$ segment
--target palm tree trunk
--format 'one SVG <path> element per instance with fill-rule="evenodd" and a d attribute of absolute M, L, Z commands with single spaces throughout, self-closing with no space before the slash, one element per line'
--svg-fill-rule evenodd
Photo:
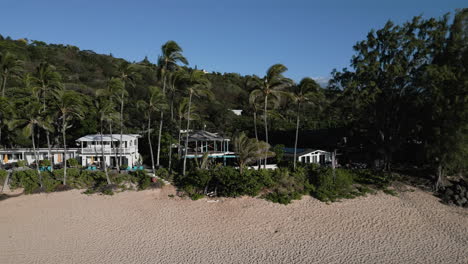
<path fill-rule="evenodd" d="M 181 151 L 180 145 L 181 143 L 181 134 L 182 122 L 182 118 L 180 115 L 179 120 L 179 124 L 178 139 L 178 158 L 180 161 Z"/>
<path fill-rule="evenodd" d="M 442 162 L 439 162 L 437 169 L 437 181 L 435 186 L 435 190 L 438 191 L 443 185 L 443 176 L 444 178 L 443 171 Z"/>
<path fill-rule="evenodd" d="M 294 157 L 293 166 L 294 170 L 296 169 L 297 157 L 297 153 L 298 135 L 299 130 L 300 116 L 300 103 L 298 103 L 297 115 L 296 126 L 296 130 L 294 150 Z"/>
<path fill-rule="evenodd" d="M 66 128 L 65 115 L 63 115 L 62 118 L 62 135 L 63 139 L 64 155 L 63 163 L 64 171 L 63 185 L 66 185 L 67 173 L 66 152 L 67 154 L 66 143 Z"/>
<path fill-rule="evenodd" d="M 156 166 L 160 167 L 160 159 L 161 141 L 162 134 L 163 118 L 164 114 L 163 110 L 161 110 L 160 115 L 160 120 L 158 138 L 158 146 L 157 151 Z M 163 91 L 162 89 L 163 95 L 165 95 L 166 81 L 166 74 L 164 71 L 163 84 Z M 167 68 L 167 64 L 166 62 L 166 66 Z"/>
<path fill-rule="evenodd" d="M 265 96 L 264 113 L 264 117 L 265 135 L 266 143 L 269 144 L 268 135 L 267 115 L 267 109 L 268 95 Z M 267 154 L 265 154 L 265 162 L 264 167 L 266 170 L 267 160 Z"/>
<path fill-rule="evenodd" d="M 113 121 L 109 122 L 109 132 L 111 136 L 111 155 L 110 155 L 111 157 L 113 152 L 114 154 L 115 163 L 117 163 L 117 153 L 115 150 L 114 152 L 113 136 L 112 126 L 112 122 Z"/>
<path fill-rule="evenodd" d="M 51 171 L 53 171 L 53 157 L 51 153 L 51 147 L 50 140 L 49 131 L 46 130 L 46 136 L 48 148 L 48 157 L 51 164 Z"/>
<path fill-rule="evenodd" d="M 187 122 L 186 139 L 185 144 L 185 148 L 184 153 L 185 151 L 183 166 L 183 174 L 185 177 L 186 171 L 186 164 L 188 148 L 189 129 L 190 125 L 190 115 L 192 96 L 192 92 L 190 92 L 188 109 Z"/>
<path fill-rule="evenodd" d="M 110 186 L 111 182 L 108 174 L 107 167 L 107 166 L 104 153 L 103 135 L 103 120 L 101 119 L 100 123 L 101 141 L 101 149 L 102 159 L 102 163 L 106 177 L 107 181 L 107 182 Z"/>
<path fill-rule="evenodd" d="M 123 119 L 124 101 L 124 90 L 122 90 L 121 99 L 120 124 L 120 135 L 119 148 L 119 152 L 118 169 L 120 173 L 120 168 L 122 164 L 122 156 L 123 148 L 122 150 L 123 143 L 122 145 L 123 139 Z M 125 90 L 125 85 L 124 88 Z"/>
<path fill-rule="evenodd" d="M 159 167 L 160 165 L 160 160 L 161 142 L 162 133 L 163 119 L 163 111 L 161 110 L 160 116 L 160 120 L 158 136 L 158 144 L 156 160 L 156 166 Z"/>
<path fill-rule="evenodd" d="M 152 166 L 152 170 L 154 176 L 155 174 L 155 170 L 154 157 L 152 145 L 151 138 L 151 113 L 147 113 L 149 114 L 148 121 L 148 141 L 150 149 L 151 158 Z"/>
<path fill-rule="evenodd" d="M 35 136 L 34 129 L 34 124 L 32 124 L 31 131 L 32 139 L 33 151 L 35 156 L 36 168 L 38 174 L 40 186 L 42 190 L 43 186 L 42 176 L 40 172 L 39 165 L 38 154 L 36 150 L 36 146 L 34 136 Z"/>
<path fill-rule="evenodd" d="M 170 137 L 169 148 L 169 159 L 168 166 L 169 172 L 171 172 L 172 162 L 172 136 Z"/>
<path fill-rule="evenodd" d="M 257 124 L 257 118 L 256 109 L 253 114 L 254 124 L 254 129 L 255 137 L 258 143 L 258 139 Z"/>
<path fill-rule="evenodd" d="M 7 78 L 8 73 L 6 69 L 3 75 L 2 82 L 2 97 L 5 97 L 5 93 Z"/>

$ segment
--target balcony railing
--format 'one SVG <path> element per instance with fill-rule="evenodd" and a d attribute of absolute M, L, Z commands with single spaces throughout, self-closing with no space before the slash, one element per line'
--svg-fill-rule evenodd
<path fill-rule="evenodd" d="M 132 153 L 137 151 L 137 149 L 135 148 L 121 148 L 123 149 L 116 148 L 104 147 L 103 150 L 105 154 L 109 154 L 120 153 L 121 150 L 122 152 L 123 153 Z M 100 147 L 94 147 L 90 148 L 83 148 L 82 150 L 82 154 L 101 154 L 102 152 L 102 148 Z"/>

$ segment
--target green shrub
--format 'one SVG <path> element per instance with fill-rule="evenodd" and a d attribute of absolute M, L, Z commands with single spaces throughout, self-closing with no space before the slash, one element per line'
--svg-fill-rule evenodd
<path fill-rule="evenodd" d="M 378 171 L 367 169 L 356 169 L 354 170 L 353 171 L 355 176 L 354 177 L 355 182 L 363 184 L 366 184 L 373 185 L 380 189 L 384 189 L 384 188 L 388 187 L 393 180 L 393 177 L 391 173 L 384 172 L 382 171 Z"/>
<path fill-rule="evenodd" d="M 67 160 L 67 165 L 70 167 L 78 167 L 79 165 L 78 161 L 76 160 L 78 159 L 72 158 L 71 158 Z"/>
<path fill-rule="evenodd" d="M 27 164 L 25 160 L 19 160 L 17 163 L 17 167 L 25 167 Z"/>
<path fill-rule="evenodd" d="M 204 196 L 203 194 L 195 193 L 191 195 L 190 194 L 190 198 L 195 201 L 196 200 L 198 200 L 205 197 Z"/>
<path fill-rule="evenodd" d="M 333 179 L 333 173 L 332 169 L 328 168 L 323 168 L 317 173 L 319 174 L 313 175 L 310 179 L 315 188 L 311 191 L 311 195 L 317 198 L 322 201 L 335 201 L 341 198 L 352 198 L 352 193 L 353 175 L 350 170 L 340 169 L 335 169 L 335 179 Z"/>
<path fill-rule="evenodd" d="M 42 160 L 40 160 L 39 163 L 40 166 L 44 167 L 51 166 L 51 161 L 46 159 Z"/>
<path fill-rule="evenodd" d="M 57 181 L 50 172 L 41 172 L 43 187 L 41 191 L 39 177 L 37 171 L 33 170 L 25 170 L 23 171 L 16 171 L 13 173 L 10 186 L 13 189 L 20 187 L 24 188 L 24 192 L 27 194 L 43 191 L 50 192 L 54 191 L 56 187 L 60 184 L 60 181 Z"/>
<path fill-rule="evenodd" d="M 156 176 L 164 179 L 168 181 L 173 181 L 173 175 L 171 175 L 167 169 L 163 168 L 160 168 L 156 170 L 155 173 Z"/>
<path fill-rule="evenodd" d="M 292 172 L 289 170 L 284 168 L 280 168 L 275 171 L 273 175 L 273 179 L 275 183 L 273 187 L 271 188 L 269 193 L 264 196 L 264 198 L 273 202 L 284 204 L 288 204 L 292 202 L 292 200 L 301 199 L 302 195 L 314 189 L 312 185 L 309 184 L 306 173 L 305 169 L 299 168 L 296 171 Z"/>
<path fill-rule="evenodd" d="M 0 169 L 0 184 L 3 185 L 7 176 L 8 172 L 6 170 Z"/>

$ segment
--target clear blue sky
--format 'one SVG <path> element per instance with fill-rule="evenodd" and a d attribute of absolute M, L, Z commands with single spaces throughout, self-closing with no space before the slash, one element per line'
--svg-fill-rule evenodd
<path fill-rule="evenodd" d="M 171 1 L 71 0 L 54 1 L 41 0 L 1 0 L 0 34 L 14 38 L 25 38 L 53 43 L 70 44 L 99 53 L 110 54 L 133 61 L 140 61 L 146 54 L 153 63 L 159 54 L 161 45 L 168 40 L 175 40 L 180 44 L 191 65 L 209 71 L 264 75 L 267 68 L 276 63 L 284 63 L 289 69 L 286 75 L 297 81 L 304 77 L 328 77 L 333 68 L 341 69 L 348 66 L 353 53 L 352 46 L 358 41 L 364 39 L 369 29 L 382 27 L 389 18 L 396 23 L 402 23 L 417 15 L 428 17 L 439 17 L 448 12 L 453 13 L 454 9 L 468 6 L 466 1 L 451 0 L 399 0 L 387 1 L 369 0 L 341 1 L 249 0 L 217 0 L 177 0 Z"/>

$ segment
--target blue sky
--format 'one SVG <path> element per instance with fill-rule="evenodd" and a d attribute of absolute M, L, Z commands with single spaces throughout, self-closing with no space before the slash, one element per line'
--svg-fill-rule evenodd
<path fill-rule="evenodd" d="M 77 46 L 81 49 L 91 49 L 98 53 L 110 54 L 133 61 L 141 61 L 146 55 L 154 63 L 159 54 L 161 45 L 168 40 L 175 40 L 180 44 L 191 65 L 209 71 L 264 75 L 267 68 L 276 63 L 285 64 L 289 69 L 286 75 L 297 81 L 304 77 L 327 78 L 334 67 L 340 69 L 349 65 L 350 58 L 354 53 L 351 47 L 358 41 L 363 40 L 369 30 L 381 28 L 389 19 L 397 23 L 402 23 L 417 15 L 428 17 L 438 17 L 457 8 L 466 7 L 466 1 L 406 0 L 383 1 L 371 0 L 339 1 L 321 1 L 233 0 L 229 1 L 215 0 L 134 1 L 86 0 L 39 1 L 35 0 L 1 0 L 0 34 L 14 38 L 25 38 L 53 43 L 69 44 Z"/>

